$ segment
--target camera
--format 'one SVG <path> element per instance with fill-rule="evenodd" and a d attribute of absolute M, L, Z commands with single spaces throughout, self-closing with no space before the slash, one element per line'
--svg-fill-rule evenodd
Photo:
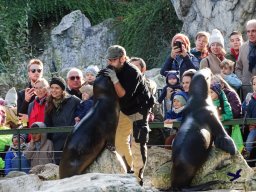
<path fill-rule="evenodd" d="M 182 51 L 182 42 L 178 41 L 176 41 L 175 43 L 174 41 L 174 46 L 178 47 L 180 50 L 181 53 Z"/>

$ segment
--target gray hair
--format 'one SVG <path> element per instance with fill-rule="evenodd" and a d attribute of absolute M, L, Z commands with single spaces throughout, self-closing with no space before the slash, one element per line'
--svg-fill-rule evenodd
<path fill-rule="evenodd" d="M 83 74 L 81 70 L 75 67 L 74 67 L 70 69 L 67 74 L 66 78 L 68 79 L 70 75 L 71 72 L 77 72 L 82 79 L 83 75 Z"/>

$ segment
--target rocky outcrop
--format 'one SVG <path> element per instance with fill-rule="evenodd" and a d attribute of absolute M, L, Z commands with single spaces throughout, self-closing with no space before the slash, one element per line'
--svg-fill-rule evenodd
<path fill-rule="evenodd" d="M 92 173 L 81 175 L 59 180 L 44 181 L 40 180 L 37 175 L 26 175 L 18 177 L 0 180 L 0 191 L 7 192 L 15 192 L 19 191 L 34 192 L 38 191 L 51 192 L 90 192 L 95 191 L 99 192 L 122 191 L 136 191 L 138 192 L 145 191 L 145 189 L 139 185 L 135 176 L 126 174 L 110 174 Z M 150 192 L 152 190 L 146 190 Z"/>
<path fill-rule="evenodd" d="M 254 169 L 250 168 L 240 153 L 233 156 L 217 148 L 213 147 L 211 151 L 208 159 L 204 165 L 198 171 L 194 178 L 192 182 L 192 186 L 198 185 L 206 183 L 210 181 L 214 181 L 218 180 L 218 183 L 211 186 L 211 189 L 215 190 L 220 189 L 233 189 L 245 191 L 251 191 L 256 190 L 256 175 Z M 171 179 L 171 169 L 172 163 L 168 162 L 159 167 L 159 169 L 153 174 L 152 178 L 152 185 L 157 188 L 166 190 L 171 187 L 170 183 Z M 229 172 L 234 174 L 241 168 L 240 177 L 233 181 L 230 180 L 234 177 L 227 176 Z"/>
<path fill-rule="evenodd" d="M 245 32 L 245 25 L 248 20 L 255 18 L 256 14 L 255 10 L 256 6 L 256 0 L 249 0 L 245 1 L 241 0 L 232 0 L 234 1 L 226 0 L 198 0 L 194 1 L 190 0 L 171 0 L 172 3 L 176 11 L 178 18 L 183 21 L 182 31 L 187 34 L 192 38 L 194 38 L 195 34 L 199 31 L 203 30 L 211 32 L 212 28 L 218 28 L 222 32 L 225 37 L 225 44 L 228 45 L 228 37 L 233 30 L 237 30 Z"/>
<path fill-rule="evenodd" d="M 101 68 L 106 64 L 105 57 L 107 49 L 110 45 L 114 44 L 115 40 L 115 31 L 113 25 L 113 20 L 109 19 L 95 26 L 91 26 L 89 19 L 78 10 L 72 12 L 64 17 L 63 18 L 58 26 L 53 29 L 51 33 L 51 40 L 47 50 L 45 50 L 41 58 L 46 65 L 46 70 L 54 71 L 52 64 L 53 61 L 57 67 L 57 71 L 63 72 L 68 68 L 75 67 L 84 68 L 89 65 L 97 65 Z"/>

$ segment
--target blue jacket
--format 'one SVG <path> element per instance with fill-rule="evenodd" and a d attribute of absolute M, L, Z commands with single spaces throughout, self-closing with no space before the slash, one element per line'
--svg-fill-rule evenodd
<path fill-rule="evenodd" d="M 85 101 L 81 101 L 79 105 L 77 107 L 75 111 L 75 117 L 79 117 L 81 119 L 85 116 L 92 107 L 93 105 L 93 99 L 92 97 L 90 98 L 89 99 Z"/>
<path fill-rule="evenodd" d="M 185 57 L 177 56 L 176 57 L 175 59 L 174 59 L 169 56 L 167 58 L 165 62 L 160 71 L 160 74 L 164 76 L 166 71 L 174 70 L 179 71 L 180 76 L 181 78 L 183 74 L 186 70 L 191 69 L 199 70 L 199 61 L 194 55 L 190 54 Z"/>
<path fill-rule="evenodd" d="M 15 157 L 14 152 L 14 151 L 10 150 L 6 153 L 5 160 L 5 175 L 7 175 L 11 170 L 12 172 L 12 159 Z M 29 169 L 26 169 L 24 172 L 28 173 L 29 171 Z M 19 155 L 18 151 L 15 151 L 17 155 L 17 156 Z"/>

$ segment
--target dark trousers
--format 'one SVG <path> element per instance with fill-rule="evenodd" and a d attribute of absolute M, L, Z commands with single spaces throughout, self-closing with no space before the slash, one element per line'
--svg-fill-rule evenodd
<path fill-rule="evenodd" d="M 135 142 L 140 144 L 140 150 L 142 158 L 143 163 L 143 167 L 140 169 L 139 173 L 139 177 L 142 181 L 143 177 L 143 175 L 145 168 L 147 160 L 147 144 L 149 140 L 149 133 L 150 129 L 148 123 L 148 114 L 149 110 L 144 110 L 139 113 L 143 115 L 143 119 L 136 121 L 133 122 L 133 134 L 135 141 Z"/>

